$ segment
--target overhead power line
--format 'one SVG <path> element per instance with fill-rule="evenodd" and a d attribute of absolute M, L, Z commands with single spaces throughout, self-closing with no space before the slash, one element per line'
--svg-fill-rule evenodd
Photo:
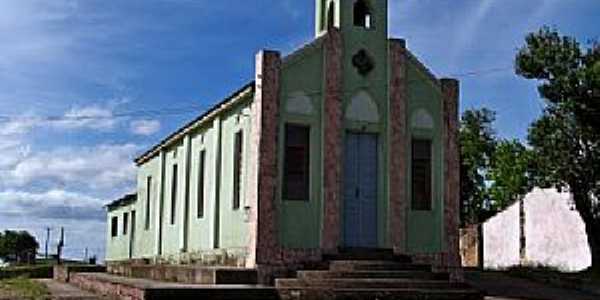
<path fill-rule="evenodd" d="M 51 116 L 20 116 L 0 115 L 0 123 L 5 122 L 17 121 L 50 122 L 72 122 L 79 121 L 102 120 L 120 118 L 147 117 L 157 117 L 183 115 L 185 114 L 196 113 L 200 110 L 207 109 L 206 105 L 192 105 L 188 106 L 175 108 L 169 108 L 145 110 L 141 110 L 118 112 L 105 115 L 85 115 L 77 116 L 59 115 Z M 448 77 L 464 77 L 477 76 L 502 72 L 515 69 L 512 66 L 502 67 L 478 70 L 449 74 Z"/>
<path fill-rule="evenodd" d="M 470 71 L 467 72 L 450 74 L 449 76 L 452 77 L 465 77 L 483 75 L 502 72 L 510 70 L 514 70 L 513 66 L 507 67 L 509 66 L 505 67 L 502 67 L 486 69 Z"/>
<path fill-rule="evenodd" d="M 78 121 L 101 120 L 120 118 L 141 117 L 152 117 L 169 116 L 196 113 L 200 110 L 205 109 L 205 105 L 197 105 L 193 106 L 150 110 L 140 110 L 111 113 L 106 115 L 82 115 L 72 116 L 66 115 L 56 116 L 18 116 L 0 115 L 0 122 L 20 121 L 47 122 L 71 122 Z"/>

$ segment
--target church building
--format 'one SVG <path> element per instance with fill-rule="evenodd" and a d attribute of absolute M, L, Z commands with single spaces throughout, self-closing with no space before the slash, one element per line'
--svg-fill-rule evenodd
<path fill-rule="evenodd" d="M 251 268 L 268 272 L 322 261 L 328 256 L 359 249 L 364 252 L 386 250 L 449 271 L 458 270 L 460 263 L 458 251 L 459 185 L 458 121 L 459 85 L 456 79 L 438 79 L 408 49 L 405 41 L 388 37 L 388 0 L 316 0 L 315 39 L 286 57 L 273 50 L 264 50 L 256 54 L 255 78 L 191 122 L 169 136 L 137 158 L 137 192 L 109 204 L 107 216 L 107 264 L 144 260 L 154 263 L 193 264 Z"/>

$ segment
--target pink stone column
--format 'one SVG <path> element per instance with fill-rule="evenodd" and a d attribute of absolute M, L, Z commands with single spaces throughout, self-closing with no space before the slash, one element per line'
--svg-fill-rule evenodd
<path fill-rule="evenodd" d="M 444 122 L 443 131 L 444 159 L 444 191 L 445 195 L 444 202 L 444 209 L 445 239 L 444 244 L 447 250 L 447 262 L 452 281 L 458 281 L 462 280 L 462 273 L 460 267 L 459 244 L 459 204 L 460 170 L 458 137 L 459 123 L 459 82 L 454 79 L 442 79 L 441 84 L 443 99 L 443 118 Z"/>
<path fill-rule="evenodd" d="M 390 135 L 390 143 L 389 190 L 389 232 L 391 244 L 395 254 L 404 254 L 406 250 L 406 215 L 407 203 L 406 180 L 407 172 L 406 153 L 406 112 L 408 99 L 407 86 L 406 48 L 404 40 L 390 40 L 389 50 L 391 69 L 389 86 L 390 96 L 390 113 L 389 117 Z"/>
<path fill-rule="evenodd" d="M 324 164 L 323 168 L 324 182 L 324 206 L 321 243 L 321 247 L 324 254 L 336 254 L 340 242 L 341 220 L 340 216 L 341 186 L 342 145 L 341 134 L 343 129 L 342 120 L 342 114 L 343 80 L 342 76 L 343 70 L 343 48 L 342 37 L 338 29 L 334 28 L 330 28 L 324 40 L 325 54 L 325 80 L 324 113 L 323 119 L 324 125 Z"/>
<path fill-rule="evenodd" d="M 256 57 L 256 72 L 254 101 L 252 105 L 252 132 L 250 136 L 250 153 L 248 187 L 246 194 L 249 212 L 249 233 L 248 257 L 245 264 L 249 267 L 254 267 L 258 264 L 275 264 L 281 260 L 278 242 L 276 207 L 275 203 L 277 178 L 277 154 L 279 115 L 279 98 L 281 63 L 280 53 L 272 51 L 260 51 Z"/>

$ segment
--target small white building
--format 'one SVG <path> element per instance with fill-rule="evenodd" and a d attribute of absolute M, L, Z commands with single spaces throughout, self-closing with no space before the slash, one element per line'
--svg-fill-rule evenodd
<path fill-rule="evenodd" d="M 0 269 L 3 268 L 5 268 L 9 266 L 10 265 L 1 258 L 0 259 Z"/>
<path fill-rule="evenodd" d="M 487 269 L 501 269 L 518 265 L 555 267 L 563 271 L 581 271 L 591 266 L 591 255 L 584 223 L 578 212 L 573 207 L 570 193 L 560 193 L 554 189 L 535 189 L 525 197 L 523 205 L 524 216 L 523 221 L 523 238 L 521 242 L 520 204 L 517 202 L 504 211 L 490 219 L 482 225 L 483 243 L 483 267 Z"/>

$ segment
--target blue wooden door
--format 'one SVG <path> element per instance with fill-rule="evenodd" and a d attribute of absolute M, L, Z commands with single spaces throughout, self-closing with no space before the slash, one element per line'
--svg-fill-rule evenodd
<path fill-rule="evenodd" d="M 376 134 L 347 133 L 345 144 L 344 179 L 344 247 L 358 247 L 373 248 L 377 247 L 377 212 L 378 180 L 378 138 Z"/>

